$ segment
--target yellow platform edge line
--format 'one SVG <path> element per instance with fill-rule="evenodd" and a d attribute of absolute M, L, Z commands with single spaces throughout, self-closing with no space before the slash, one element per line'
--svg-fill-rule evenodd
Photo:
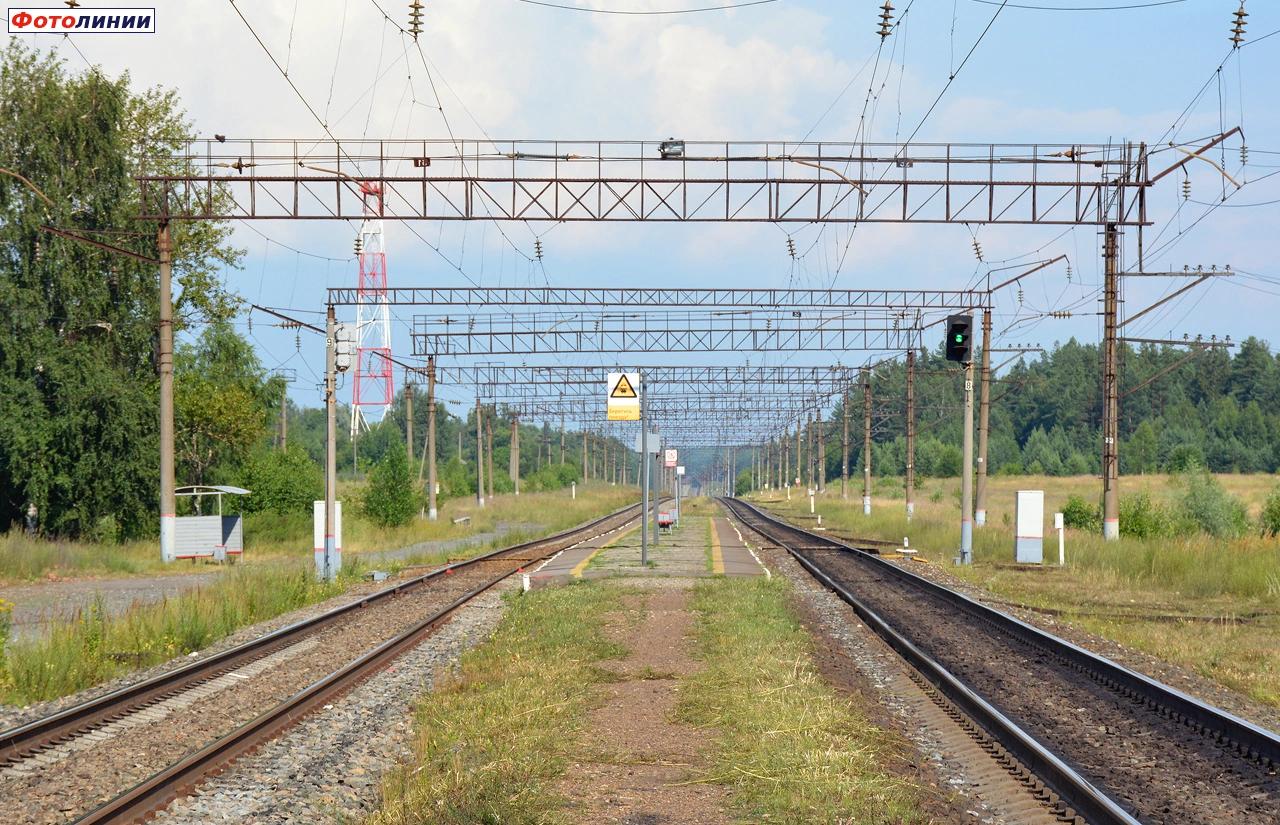
<path fill-rule="evenodd" d="M 724 575 L 724 562 L 722 550 L 718 536 L 717 519 L 712 517 L 711 522 L 711 533 L 712 571 L 713 575 Z"/>
<path fill-rule="evenodd" d="M 581 560 L 570 572 L 570 576 L 574 578 L 581 578 L 584 571 L 594 557 L 606 549 L 612 546 L 627 536 L 639 529 L 638 525 L 622 531 L 593 551 Z"/>

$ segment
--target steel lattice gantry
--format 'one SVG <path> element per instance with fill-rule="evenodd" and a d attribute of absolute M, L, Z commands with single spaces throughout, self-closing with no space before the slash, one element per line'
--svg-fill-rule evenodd
<path fill-rule="evenodd" d="M 1153 182 L 1145 144 L 882 144 L 838 142 L 560 141 L 223 139 L 185 141 L 177 151 L 155 152 L 144 158 L 139 182 L 145 219 L 360 219 L 360 184 L 380 184 L 385 194 L 383 218 L 406 220 L 452 220 L 839 223 L 967 223 L 971 224 L 1146 225 L 1146 193 Z"/>
<path fill-rule="evenodd" d="M 844 311 L 855 309 L 907 312 L 938 310 L 962 311 L 990 305 L 989 293 L 984 290 L 865 289 L 739 288 L 608 288 L 554 287 L 406 287 L 387 289 L 389 303 L 396 305 L 455 307 L 614 307 L 754 309 L 832 309 Z M 347 288 L 329 288 L 328 302 L 338 306 L 355 304 L 358 299 L 357 291 Z"/>

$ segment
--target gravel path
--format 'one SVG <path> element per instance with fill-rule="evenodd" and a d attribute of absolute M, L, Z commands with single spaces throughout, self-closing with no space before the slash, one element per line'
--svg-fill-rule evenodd
<path fill-rule="evenodd" d="M 136 603 L 152 603 L 213 582 L 220 573 L 217 569 L 203 572 L 108 578 L 71 579 L 0 587 L 0 598 L 14 604 L 12 640 L 35 638 L 45 634 L 49 623 L 68 620 L 100 599 L 107 615 L 118 615 Z"/>
<path fill-rule="evenodd" d="M 202 563 L 197 572 L 138 575 L 121 577 L 77 578 L 0 586 L 0 598 L 14 604 L 12 641 L 36 638 L 46 634 L 50 623 L 70 619 L 100 599 L 107 616 L 120 615 L 136 604 L 150 604 L 214 582 L 222 572 L 221 568 Z M 468 548 L 487 545 L 514 533 L 541 534 L 546 532 L 544 525 L 528 522 L 501 522 L 492 530 L 454 538 L 420 542 L 400 548 L 349 554 L 371 564 L 408 560 L 418 557 L 452 553 Z"/>
<path fill-rule="evenodd" d="M 199 825 L 222 822 L 285 823 L 356 822 L 378 809 L 380 777 L 409 755 L 413 726 L 412 707 L 417 697 L 456 664 L 462 652 L 486 639 L 496 626 L 504 609 L 503 595 L 517 588 L 514 578 L 485 593 L 455 613 L 451 620 L 412 651 L 323 711 L 307 718 L 292 730 L 236 764 L 229 771 L 201 786 L 192 797 L 177 801 L 153 821 L 170 825 Z"/>

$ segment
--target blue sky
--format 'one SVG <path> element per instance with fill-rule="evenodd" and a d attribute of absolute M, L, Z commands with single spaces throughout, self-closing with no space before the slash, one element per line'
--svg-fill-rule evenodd
<path fill-rule="evenodd" d="M 1180 176 L 1170 176 L 1153 192 L 1148 250 L 1170 241 L 1147 269 L 1216 264 L 1279 279 L 1274 224 L 1280 200 L 1280 151 L 1274 78 L 1280 75 L 1280 34 L 1232 53 L 1227 36 L 1238 0 L 1198 0 L 1117 11 L 1045 11 L 1013 6 L 1117 6 L 1141 0 L 1013 0 L 1005 9 L 979 0 L 897 0 L 901 24 L 881 48 L 877 2 L 785 0 L 728 11 L 664 16 L 601 15 L 547 8 L 514 0 L 427 0 L 422 45 L 439 92 L 440 108 L 419 58 L 377 8 L 405 24 L 408 3 L 395 0 L 240 0 L 237 6 L 310 103 L 338 136 L 605 139 L 856 139 L 861 124 L 872 141 L 903 139 L 920 125 L 917 141 L 1077 142 L 1188 140 L 1242 124 L 1251 153 L 1243 168 L 1236 141 L 1212 157 L 1246 185 L 1219 207 L 1223 179 L 1207 163 L 1193 165 L 1191 201 L 1183 203 Z M 1021 307 L 1012 291 L 997 308 L 997 331 L 1040 310 L 1078 303 L 1076 318 L 1023 323 L 1003 333 L 1009 343 L 1099 338 L 1095 301 L 1101 266 L 1095 229 L 1050 227 L 974 228 L 987 264 L 975 260 L 970 229 L 962 226 L 870 226 L 819 233 L 818 227 L 788 228 L 809 256 L 795 263 L 786 251 L 786 232 L 770 225 L 505 225 L 477 224 L 415 227 L 474 280 L 485 285 L 882 286 L 961 288 L 995 262 L 1068 254 L 1073 272 L 1059 265 L 1027 282 Z M 157 35 L 28 36 L 41 48 L 56 49 L 74 69 L 90 60 L 114 74 L 128 69 L 137 84 L 176 87 L 200 136 L 321 138 L 323 131 L 270 61 L 228 0 L 157 1 Z M 246 251 L 244 269 L 227 273 L 228 282 L 252 302 L 320 310 L 324 287 L 355 284 L 351 228 L 346 223 L 270 224 L 238 227 L 235 239 Z M 1134 325 L 1149 338 L 1192 333 L 1271 338 L 1280 285 L 1244 276 L 1217 280 Z M 389 279 L 393 285 L 465 285 L 461 275 L 402 226 L 389 224 Z M 269 328 L 263 318 L 251 330 L 266 365 L 297 367 L 296 400 L 315 405 L 320 341 Z M 573 5 L 626 10 L 691 8 L 721 0 L 565 0 Z M 1250 0 L 1246 43 L 1280 29 L 1280 6 Z M 1126 288 L 1130 314 L 1173 286 L 1149 278 Z M 397 310 L 393 346 L 408 354 L 410 307 Z M 848 243 L 850 253 L 838 273 L 820 262 Z M 530 265 L 534 233 L 543 234 L 544 264 Z M 681 363 L 723 362 L 725 357 L 681 356 Z M 817 353 L 791 357 L 789 363 L 823 363 Z M 1126 263 L 1132 265 L 1136 237 L 1126 237 Z"/>

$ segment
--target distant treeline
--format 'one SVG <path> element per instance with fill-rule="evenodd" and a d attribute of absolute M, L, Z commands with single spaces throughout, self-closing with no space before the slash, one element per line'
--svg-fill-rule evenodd
<path fill-rule="evenodd" d="M 1280 365 L 1266 342 L 1250 337 L 1233 350 L 1212 349 L 1144 386 L 1140 385 L 1187 355 L 1186 348 L 1149 346 L 1121 348 L 1120 456 L 1122 473 L 1178 471 L 1197 465 L 1215 472 L 1274 472 L 1280 464 Z M 988 464 L 993 473 L 1067 475 L 1100 472 L 1102 399 L 1100 347 L 1071 340 L 1034 359 L 1029 358 L 997 376 L 992 383 Z M 916 394 L 917 416 L 916 472 L 925 476 L 952 476 L 960 474 L 962 425 L 963 375 L 937 351 L 917 359 Z M 905 364 L 899 362 L 876 369 L 872 381 L 874 407 L 873 472 L 898 475 L 905 471 Z M 827 477 L 840 475 L 842 409 L 838 406 L 827 421 Z M 851 467 L 860 467 L 863 418 L 861 391 L 857 387 L 850 406 Z"/>

